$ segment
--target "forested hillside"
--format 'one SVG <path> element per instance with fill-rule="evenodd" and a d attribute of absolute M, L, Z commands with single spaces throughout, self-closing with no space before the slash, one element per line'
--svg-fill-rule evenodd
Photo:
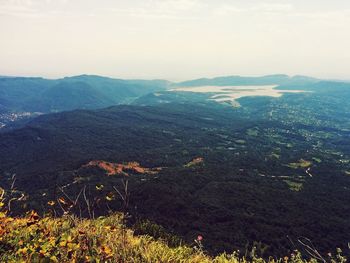
<path fill-rule="evenodd" d="M 51 211 L 58 215 L 63 213 L 58 198 L 77 198 L 84 188 L 96 216 L 121 209 L 122 205 L 115 188 L 122 189 L 122 182 L 128 179 L 130 225 L 141 219 L 149 219 L 188 242 L 192 242 L 194 236 L 201 235 L 205 236 L 205 248 L 212 254 L 237 250 L 245 251 L 248 247 L 257 246 L 261 255 L 283 256 L 292 252 L 300 238 L 309 238 L 323 254 L 338 247 L 346 249 L 350 227 L 347 214 L 350 214 L 349 199 L 349 143 L 346 139 L 349 133 L 344 111 L 336 115 L 337 107 L 328 107 L 321 115 L 317 108 L 322 106 L 323 94 L 289 94 L 278 98 L 248 98 L 240 100 L 242 107 L 234 108 L 213 102 L 161 103 L 156 106 L 119 106 L 93 111 L 80 110 L 41 116 L 33 120 L 23 128 L 0 135 L 0 171 L 3 177 L 1 186 L 8 190 L 15 178 L 16 196 L 26 196 L 12 205 L 12 213 L 16 214 L 31 209 L 41 212 Z M 82 204 L 74 213 L 89 215 L 83 199 L 79 199 Z M 329 96 L 329 103 L 335 103 L 336 96 Z M 348 109 L 348 103 L 344 99 L 343 109 Z M 270 116 L 271 106 L 275 113 Z"/>

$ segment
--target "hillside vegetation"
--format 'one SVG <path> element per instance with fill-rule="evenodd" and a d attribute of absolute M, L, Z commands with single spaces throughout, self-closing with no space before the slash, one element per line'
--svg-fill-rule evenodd
<path fill-rule="evenodd" d="M 55 217 L 49 214 L 41 217 L 33 210 L 21 216 L 13 217 L 9 216 L 11 203 L 17 198 L 6 198 L 5 191 L 0 188 L 0 262 L 139 262 L 193 262 L 242 263 L 255 262 L 260 263 L 271 262 L 296 263 L 319 262 L 346 263 L 347 259 L 342 253 L 342 249 L 337 249 L 335 256 L 328 252 L 326 260 L 312 244 L 302 243 L 307 257 L 303 256 L 298 250 L 294 250 L 290 255 L 279 258 L 271 256 L 262 258 L 257 253 L 259 244 L 255 245 L 241 254 L 239 250 L 229 254 L 223 253 L 213 257 L 209 255 L 205 249 L 205 241 L 202 235 L 198 235 L 191 244 L 184 245 L 179 237 L 168 234 L 164 228 L 149 221 L 140 221 L 131 227 L 126 226 L 129 215 L 126 211 L 96 218 L 93 216 L 89 219 L 76 216 L 68 210 L 60 217 Z M 57 202 L 66 203 L 63 198 L 59 198 Z M 88 206 L 89 200 L 86 200 Z"/>
<path fill-rule="evenodd" d="M 292 255 L 280 259 L 270 258 L 265 260 L 254 255 L 254 249 L 245 256 L 240 256 L 238 252 L 231 254 L 222 254 L 214 258 L 206 255 L 199 235 L 195 241 L 196 247 L 182 246 L 170 247 L 166 240 L 156 239 L 146 235 L 135 236 L 132 230 L 125 228 L 122 222 L 122 215 L 116 214 L 106 217 L 100 217 L 96 219 L 79 219 L 75 217 L 67 216 L 59 218 L 46 217 L 40 218 L 35 212 L 31 212 L 26 217 L 20 218 L 6 217 L 4 213 L 0 219 L 0 262 L 196 262 L 200 263 L 211 262 L 235 262 L 292 262 L 317 262 L 316 259 L 303 260 L 299 252 L 295 251 Z M 328 258 L 333 262 L 347 262 L 339 253 L 337 256 Z"/>
<path fill-rule="evenodd" d="M 121 208 L 115 188 L 123 189 L 121 182 L 128 172 L 130 199 L 129 212 L 133 219 L 142 218 L 154 222 L 180 237 L 189 245 L 198 234 L 205 236 L 205 249 L 212 255 L 239 250 L 243 251 L 257 243 L 259 254 L 283 257 L 295 249 L 292 242 L 297 243 L 299 238 L 307 236 L 324 255 L 340 246 L 348 254 L 347 245 L 349 238 L 350 192 L 348 188 L 350 177 L 343 171 L 350 171 L 348 132 L 342 128 L 347 125 L 338 113 L 331 119 L 326 116 L 333 128 L 328 128 L 328 122 L 319 126 L 303 124 L 303 111 L 297 112 L 291 97 L 283 101 L 279 100 L 281 105 L 292 105 L 287 109 L 283 106 L 279 112 L 274 107 L 274 115 L 282 115 L 276 120 L 269 120 L 246 111 L 254 109 L 244 106 L 239 112 L 235 109 L 208 104 L 203 106 L 171 104 L 155 106 L 120 106 L 94 111 L 77 111 L 45 115 L 35 119 L 22 129 L 0 135 L 0 187 L 10 190 L 15 174 L 15 197 L 25 196 L 19 202 L 12 202 L 12 213 L 20 215 L 27 211 L 34 210 L 41 214 L 51 210 L 62 213 L 57 199 L 64 196 L 62 191 L 75 199 L 84 188 L 97 217 L 108 215 L 110 210 L 117 212 Z M 90 214 L 81 195 L 79 201 L 84 217 Z M 317 103 L 311 99 L 305 99 L 303 105 Z M 299 123 L 287 121 L 289 115 L 292 119 L 298 117 Z M 297 95 L 294 99 L 306 95 Z M 51 206 L 53 199 L 57 203 Z"/>

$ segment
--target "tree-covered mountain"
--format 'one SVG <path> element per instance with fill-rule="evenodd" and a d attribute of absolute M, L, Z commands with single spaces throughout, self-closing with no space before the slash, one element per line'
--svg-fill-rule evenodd
<path fill-rule="evenodd" d="M 110 106 L 131 101 L 136 98 L 153 91 L 163 90 L 170 84 L 166 81 L 158 80 L 151 81 L 143 80 L 122 80 L 90 75 L 80 75 L 82 76 L 69 77 L 52 80 L 40 78 L 8 77 L 0 77 L 0 106 L 10 111 L 41 112 L 45 113 L 52 112 L 76 109 L 92 109 Z"/>

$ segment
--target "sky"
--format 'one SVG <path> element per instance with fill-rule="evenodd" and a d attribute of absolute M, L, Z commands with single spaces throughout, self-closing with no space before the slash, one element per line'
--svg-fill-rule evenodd
<path fill-rule="evenodd" d="M 123 78 L 134 78 L 179 80 L 228 75 L 243 75 L 252 76 L 282 73 L 292 75 L 298 74 L 330 79 L 350 79 L 350 0 L 142 0 L 0 0 L 0 75 L 40 76 L 51 78 L 83 74 L 93 74 Z"/>

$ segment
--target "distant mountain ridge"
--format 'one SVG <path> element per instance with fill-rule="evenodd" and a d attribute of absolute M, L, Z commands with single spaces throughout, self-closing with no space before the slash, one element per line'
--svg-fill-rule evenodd
<path fill-rule="evenodd" d="M 280 89 L 293 89 L 314 90 L 326 88 L 333 86 L 348 85 L 344 82 L 339 81 L 326 81 L 310 77 L 297 75 L 291 76 L 280 74 L 256 77 L 232 76 L 226 76 L 211 78 L 203 78 L 179 82 L 172 82 L 165 80 L 158 79 L 154 80 L 130 79 L 122 79 L 106 77 L 95 75 L 81 75 L 56 79 L 47 79 L 39 77 L 0 77 L 0 113 L 9 112 L 39 112 L 44 113 L 57 112 L 78 109 L 97 109 L 122 104 L 131 104 L 143 97 L 151 95 L 157 92 L 163 92 L 175 87 L 216 86 L 267 85 L 278 85 Z"/>
<path fill-rule="evenodd" d="M 81 76 L 68 77 L 52 80 L 36 77 L 0 77 L 0 104 L 2 108 L 12 111 L 24 111 L 35 112 L 37 111 L 45 113 L 77 109 L 96 109 L 129 102 L 136 98 L 151 92 L 166 89 L 170 82 L 161 80 L 126 80 L 90 75 L 79 75 Z"/>
<path fill-rule="evenodd" d="M 225 76 L 212 78 L 203 78 L 197 79 L 181 82 L 176 84 L 176 86 L 202 86 L 213 85 L 217 86 L 236 85 L 277 85 L 290 84 L 313 83 L 321 81 L 315 78 L 304 76 L 297 75 L 292 77 L 282 74 L 277 74 L 275 75 L 269 75 L 258 77 L 229 76 Z"/>

